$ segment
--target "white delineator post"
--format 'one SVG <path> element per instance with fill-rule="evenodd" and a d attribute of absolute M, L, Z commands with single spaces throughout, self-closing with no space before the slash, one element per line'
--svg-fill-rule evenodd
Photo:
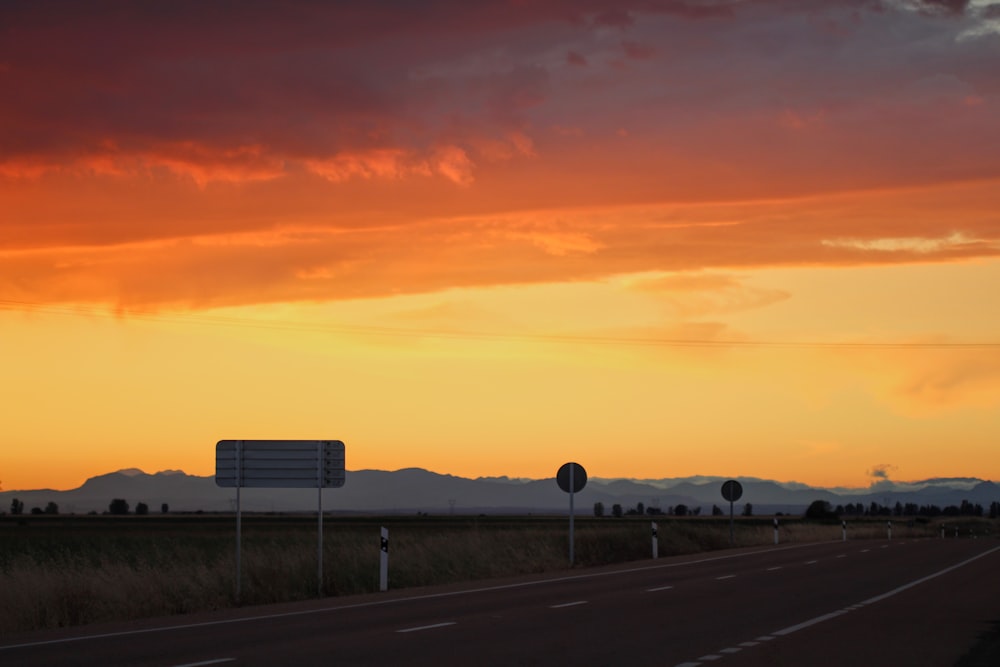
<path fill-rule="evenodd" d="M 776 516 L 773 520 L 774 534 L 774 544 L 777 545 L 779 544 L 779 522 Z"/>
<path fill-rule="evenodd" d="M 845 520 L 843 521 L 842 522 L 842 541 L 846 541 L 847 537 L 846 524 L 846 520 Z"/>
<path fill-rule="evenodd" d="M 651 527 L 652 531 L 652 555 L 653 559 L 658 559 L 658 527 L 656 522 L 652 522 Z"/>
<path fill-rule="evenodd" d="M 389 544 L 388 537 L 389 533 L 387 528 L 381 526 L 380 553 L 380 591 L 387 591 L 388 587 L 388 558 Z"/>
<path fill-rule="evenodd" d="M 888 522 L 887 520 L 887 536 L 889 541 L 891 541 L 892 537 L 892 523 L 890 519 Z"/>

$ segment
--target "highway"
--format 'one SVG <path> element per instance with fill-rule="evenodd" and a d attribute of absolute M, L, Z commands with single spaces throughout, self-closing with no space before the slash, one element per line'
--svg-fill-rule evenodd
<path fill-rule="evenodd" d="M 289 665 L 551 665 L 693 667 L 744 667 L 756 665 L 929 665 L 953 665 L 1000 616 L 1000 542 L 993 539 L 932 539 L 907 541 L 864 540 L 732 550 L 536 576 L 234 610 L 140 622 L 58 630 L 0 639 L 0 666 L 128 665 L 158 667 Z"/>

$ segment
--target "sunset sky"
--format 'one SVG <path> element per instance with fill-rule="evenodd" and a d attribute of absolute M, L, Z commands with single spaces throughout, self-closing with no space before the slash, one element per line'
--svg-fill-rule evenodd
<path fill-rule="evenodd" d="M 596 477 L 750 476 L 831 486 L 958 476 L 1000 479 L 1000 3 L 970 0 L 541 0 L 338 3 L 313 0 L 226 2 L 172 0 L 67 2 L 15 0 L 0 3 L 0 480 L 1 489 L 74 488 L 93 475 L 130 467 L 213 475 L 218 439 L 342 439 L 349 469 L 418 467 L 463 476 L 549 477 L 572 459 Z"/>

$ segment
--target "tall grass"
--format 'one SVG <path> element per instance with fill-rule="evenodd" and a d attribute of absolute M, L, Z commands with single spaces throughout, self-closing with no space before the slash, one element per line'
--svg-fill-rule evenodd
<path fill-rule="evenodd" d="M 0 517 L 0 634 L 117 620 L 181 614 L 235 606 L 235 522 L 232 516 L 166 517 L 33 517 L 29 520 Z M 327 518 L 324 525 L 323 590 L 325 595 L 345 595 L 378 591 L 379 525 L 390 529 L 390 587 L 401 588 L 568 569 L 567 517 L 392 517 L 388 518 Z M 241 604 L 260 604 L 308 599 L 317 596 L 317 528 L 315 519 L 297 516 L 251 516 L 243 521 Z M 642 519 L 577 518 L 574 549 L 576 565 L 591 566 L 651 558 L 650 521 Z M 729 547 L 729 521 L 714 518 L 672 519 L 658 519 L 660 556 L 694 553 Z M 782 521 L 780 541 L 811 542 L 841 539 L 841 525 Z M 774 535 L 770 519 L 739 519 L 735 524 L 734 544 L 738 547 L 772 544 Z M 849 539 L 887 538 L 885 521 L 854 521 L 849 526 Z M 938 537 L 938 525 L 896 523 L 892 538 Z M 965 526 L 962 532 L 995 530 L 996 522 L 983 521 Z"/>

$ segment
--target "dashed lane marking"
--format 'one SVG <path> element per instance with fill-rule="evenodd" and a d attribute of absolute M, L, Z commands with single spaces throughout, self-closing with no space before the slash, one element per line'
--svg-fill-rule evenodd
<path fill-rule="evenodd" d="M 236 658 L 218 658 L 220 659 L 215 659 L 191 663 L 187 663 L 179 665 L 173 667 L 200 667 L 234 661 Z"/>
<path fill-rule="evenodd" d="M 647 589 L 647 592 L 655 592 L 672 589 L 674 587 L 671 585 L 668 585 L 664 586 Z"/>
<path fill-rule="evenodd" d="M 725 575 L 717 577 L 716 576 L 716 580 L 722 580 L 734 578 L 737 576 L 732 574 L 731 574 L 729 575 Z"/>
<path fill-rule="evenodd" d="M 768 567 L 766 571 L 774 571 L 782 569 L 782 566 L 776 566 L 772 567 Z"/>
<path fill-rule="evenodd" d="M 588 601 L 584 600 L 576 601 L 565 603 L 558 604 L 549 606 L 553 609 L 563 608 L 587 604 Z"/>
<path fill-rule="evenodd" d="M 408 633 L 439 628 L 454 625 L 456 625 L 456 622 L 444 622 L 440 623 L 401 629 L 395 631 L 398 633 Z"/>

